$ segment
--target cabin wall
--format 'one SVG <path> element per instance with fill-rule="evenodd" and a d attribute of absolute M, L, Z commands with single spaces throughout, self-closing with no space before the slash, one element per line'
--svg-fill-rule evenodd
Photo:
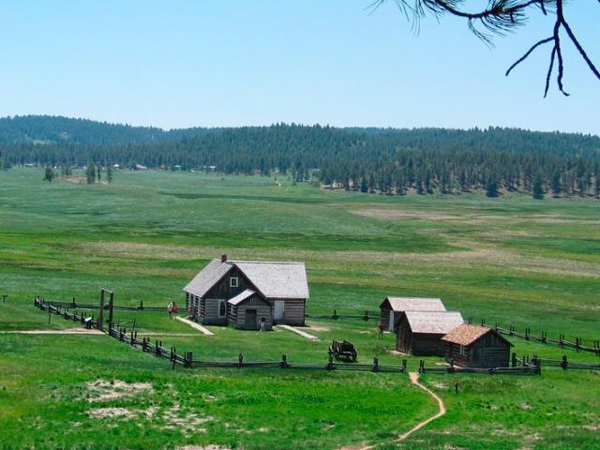
<path fill-rule="evenodd" d="M 284 301 L 284 307 L 283 324 L 301 326 L 305 326 L 305 307 L 306 299 L 282 299 L 270 298 L 269 301 L 270 305 L 274 308 L 274 301 Z"/>
<path fill-rule="evenodd" d="M 219 305 L 220 299 L 204 299 L 203 303 L 204 309 L 201 319 L 202 323 L 206 325 L 227 325 L 227 308 L 228 306 L 225 300 L 225 313 L 223 317 L 219 317 Z"/>
<path fill-rule="evenodd" d="M 254 289 L 245 276 L 234 266 L 229 272 L 218 281 L 203 297 L 207 299 L 230 299 L 247 289 Z M 238 287 L 230 287 L 230 280 L 234 277 L 238 278 Z"/>
<path fill-rule="evenodd" d="M 386 305 L 387 306 L 381 306 L 380 309 L 380 324 L 382 325 L 384 330 L 389 331 L 393 331 L 395 330 L 389 328 L 389 323 L 390 311 L 391 311 L 390 307 Z"/>
<path fill-rule="evenodd" d="M 232 318 L 232 323 L 236 329 L 249 329 L 256 330 L 260 329 L 260 321 L 263 316 L 266 319 L 265 324 L 265 330 L 272 330 L 273 322 L 272 309 L 271 305 L 256 295 L 253 296 L 233 308 L 235 308 L 235 313 Z M 257 310 L 257 321 L 254 326 L 246 324 L 246 310 Z"/>
<path fill-rule="evenodd" d="M 419 333 L 413 333 L 412 338 L 411 353 L 416 356 L 444 356 L 445 352 L 445 343 L 440 339 L 445 335 L 441 334 Z"/>
<path fill-rule="evenodd" d="M 403 317 L 401 320 L 397 329 L 397 333 L 396 350 L 405 353 L 411 353 L 412 343 L 412 330 L 411 330 L 407 320 Z"/>
<path fill-rule="evenodd" d="M 468 347 L 465 348 L 467 354 L 463 355 L 460 354 L 460 346 L 461 345 L 447 342 L 445 344 L 445 359 L 449 362 L 453 360 L 455 365 L 462 366 L 471 366 L 470 351 L 471 349 Z"/>
<path fill-rule="evenodd" d="M 499 367 L 509 367 L 511 349 L 509 344 L 501 338 L 492 333 L 489 333 L 469 346 L 465 346 L 465 355 L 460 355 L 460 344 L 446 342 L 445 357 L 447 361 L 454 360 L 455 364 L 460 366 L 484 368 Z"/>

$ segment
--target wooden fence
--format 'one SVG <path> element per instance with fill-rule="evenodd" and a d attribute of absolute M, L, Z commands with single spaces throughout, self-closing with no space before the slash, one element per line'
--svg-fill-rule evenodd
<path fill-rule="evenodd" d="M 100 304 L 77 303 L 74 298 L 71 302 L 51 301 L 47 301 L 41 297 L 35 297 L 39 300 L 46 304 L 61 308 L 70 309 L 93 309 L 98 310 Z M 126 306 L 114 305 L 113 310 L 134 311 L 150 311 L 167 313 L 167 307 L 145 306 L 141 300 L 138 306 Z M 109 306 L 105 305 L 104 309 L 108 310 Z"/>
<path fill-rule="evenodd" d="M 178 365 L 187 368 L 235 368 L 317 370 L 326 370 L 359 371 L 381 373 L 407 373 L 407 360 L 403 359 L 400 366 L 380 365 L 378 358 L 374 358 L 372 364 L 339 363 L 334 361 L 331 355 L 325 363 L 293 363 L 289 361 L 287 355 L 283 355 L 279 361 L 246 361 L 241 353 L 236 361 L 215 361 L 193 360 L 193 353 L 189 351 L 179 354 L 174 346 L 168 348 L 163 345 L 162 341 L 157 340 L 153 343 L 147 336 L 139 340 L 137 331 L 128 331 L 124 328 L 109 327 L 107 331 L 103 330 L 111 337 L 126 344 L 140 349 L 144 352 L 160 358 L 168 359 L 172 364 L 173 369 Z M 459 367 L 452 364 L 445 366 L 426 367 L 424 361 L 420 360 L 419 373 L 476 373 L 499 374 L 541 374 L 541 366 L 550 367 L 560 367 L 564 369 L 581 369 L 600 370 L 600 364 L 595 365 L 568 361 L 565 355 L 561 361 L 524 356 L 520 360 L 513 352 L 512 359 L 512 367 L 484 368 L 477 368 Z M 66 320 L 77 322 L 89 329 L 97 327 L 97 322 L 93 316 L 70 311 L 54 304 L 46 303 L 43 299 L 36 297 L 34 301 L 34 306 L 49 313 L 61 316 Z"/>
<path fill-rule="evenodd" d="M 501 334 L 530 341 L 546 344 L 558 346 L 562 348 L 571 348 L 579 352 L 590 352 L 600 356 L 600 340 L 593 340 L 590 345 L 584 345 L 582 338 L 577 337 L 573 340 L 568 340 L 563 333 L 559 333 L 558 339 L 549 338 L 547 332 L 542 331 L 538 334 L 531 333 L 531 328 L 526 327 L 524 332 L 517 332 L 513 325 L 509 325 L 508 329 L 501 327 L 497 321 L 493 327 Z M 306 314 L 307 318 L 340 320 L 338 319 L 360 319 L 366 321 L 380 319 L 380 313 L 365 311 L 361 314 L 339 314 L 335 308 L 332 314 Z M 481 319 L 481 325 L 486 326 L 486 319 Z M 473 318 L 469 317 L 467 323 L 474 323 Z"/>

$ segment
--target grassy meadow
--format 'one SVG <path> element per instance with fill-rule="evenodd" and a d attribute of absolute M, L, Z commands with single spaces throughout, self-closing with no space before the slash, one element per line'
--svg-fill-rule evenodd
<path fill-rule="evenodd" d="M 312 295 L 307 305 L 308 313 L 375 311 L 385 295 L 441 297 L 449 309 L 458 310 L 466 317 L 547 332 L 553 338 L 560 333 L 589 340 L 600 338 L 600 201 L 586 198 L 534 200 L 514 193 L 490 200 L 478 193 L 450 196 L 383 196 L 331 190 L 264 177 L 240 177 L 178 172 L 116 172 L 114 184 L 82 185 L 66 179 L 44 184 L 42 169 L 15 169 L 0 173 L 0 295 L 8 294 L 8 302 L 0 305 L 0 448 L 179 448 L 310 449 L 358 448 L 362 445 L 380 443 L 382 449 L 545 449 L 600 448 L 600 372 L 545 370 L 541 378 L 425 374 L 421 380 L 445 400 L 449 413 L 403 442 L 394 444 L 394 438 L 437 411 L 434 401 L 402 375 L 394 374 L 214 370 L 172 371 L 169 364 L 103 336 L 22 335 L 6 331 L 72 328 L 73 324 L 33 309 L 32 298 L 38 294 L 49 300 L 97 302 L 100 286 L 116 291 L 116 304 L 166 306 L 171 301 L 183 302 L 182 287 L 211 259 L 224 253 L 233 259 L 305 261 Z M 285 353 L 290 362 L 326 362 L 326 350 L 331 339 L 347 339 L 357 345 L 360 363 L 378 357 L 383 364 L 401 364 L 402 357 L 394 354 L 394 335 L 377 339 L 374 320 L 309 320 L 307 331 L 321 338 L 315 343 L 282 329 L 269 333 L 244 332 L 211 326 L 214 336 L 205 336 L 162 313 L 117 313 L 117 319 L 128 326 L 135 317 L 138 332 L 193 353 L 195 359 L 235 360 L 240 352 L 247 360 L 278 359 Z M 557 358 L 566 353 L 571 360 L 599 362 L 598 356 L 515 340 L 515 352 Z M 409 368 L 416 369 L 419 359 L 409 359 Z M 428 357 L 428 365 L 440 360 Z"/>

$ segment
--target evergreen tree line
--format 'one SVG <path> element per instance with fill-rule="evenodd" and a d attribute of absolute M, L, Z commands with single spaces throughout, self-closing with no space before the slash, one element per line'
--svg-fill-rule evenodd
<path fill-rule="evenodd" d="M 40 165 L 82 167 L 92 161 L 105 167 L 117 163 L 123 168 L 133 168 L 137 163 L 153 168 L 201 169 L 214 166 L 218 172 L 237 174 L 257 174 L 286 173 L 292 175 L 295 181 L 304 181 L 314 177 L 326 186 L 370 193 L 401 195 L 410 192 L 429 194 L 436 192 L 447 194 L 482 189 L 491 197 L 499 195 L 503 190 L 524 192 L 540 198 L 547 194 L 558 196 L 600 195 L 600 137 L 576 134 L 531 132 L 517 129 L 498 128 L 463 130 L 429 129 L 400 130 L 394 129 L 344 129 L 328 127 L 277 124 L 269 127 L 248 127 L 213 130 L 194 135 L 182 133 L 179 138 L 155 143 L 104 145 L 69 142 L 38 143 L 26 142 L 0 142 L 0 154 L 7 165 L 32 163 Z"/>

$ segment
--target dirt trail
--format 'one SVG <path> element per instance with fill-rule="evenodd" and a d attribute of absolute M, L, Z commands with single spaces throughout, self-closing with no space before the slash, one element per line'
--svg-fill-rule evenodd
<path fill-rule="evenodd" d="M 438 404 L 439 409 L 438 413 L 422 422 L 421 422 L 411 429 L 391 442 L 384 442 L 363 447 L 358 450 L 369 450 L 384 444 L 397 443 L 405 440 L 414 433 L 445 414 L 446 412 L 446 408 L 442 399 L 432 391 L 420 383 L 419 382 L 419 374 L 415 372 L 411 372 L 409 375 L 411 382 L 418 387 L 426 392 L 435 399 Z"/>
<path fill-rule="evenodd" d="M 0 334 L 18 334 L 41 335 L 101 335 L 105 334 L 101 331 L 96 329 L 79 329 L 75 329 L 55 330 L 27 330 L 5 331 L 0 331 Z"/>
<path fill-rule="evenodd" d="M 199 324 L 188 319 L 183 318 L 176 315 L 175 319 L 199 331 L 203 334 L 208 336 L 212 336 L 215 334 L 211 332 L 211 331 Z"/>

